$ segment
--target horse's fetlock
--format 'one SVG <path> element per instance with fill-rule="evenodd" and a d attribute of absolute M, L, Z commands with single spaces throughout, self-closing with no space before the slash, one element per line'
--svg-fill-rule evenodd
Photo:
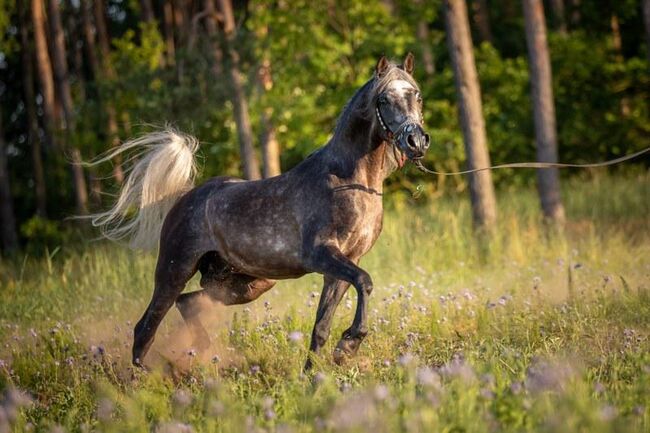
<path fill-rule="evenodd" d="M 315 329 L 313 335 L 313 337 L 315 341 L 319 347 L 324 345 L 329 337 L 330 332 L 328 330 L 322 329 Z"/>

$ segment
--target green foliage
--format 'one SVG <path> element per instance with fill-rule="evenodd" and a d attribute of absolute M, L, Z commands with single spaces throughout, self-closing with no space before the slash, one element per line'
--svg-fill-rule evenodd
<path fill-rule="evenodd" d="M 416 53 L 416 75 L 424 97 L 424 119 L 433 141 L 425 164 L 438 170 L 452 171 L 464 168 L 465 154 L 458 120 L 456 94 L 445 38 L 442 1 L 364 1 L 337 0 L 322 2 L 294 0 L 257 2 L 236 3 L 237 49 L 255 140 L 262 135 L 262 113 L 268 112 L 282 150 L 282 167 L 285 172 L 327 141 L 345 104 L 372 73 L 377 58 L 383 53 L 398 61 L 410 50 Z M 80 70 L 75 70 L 72 49 L 82 33 L 67 29 L 66 35 L 77 117 L 77 130 L 70 134 L 59 132 L 59 140 L 77 144 L 87 160 L 105 151 L 111 142 L 106 125 L 106 104 L 115 108 L 121 140 L 169 123 L 201 139 L 202 178 L 218 175 L 240 175 L 240 161 L 230 93 L 227 55 L 217 76 L 214 46 L 224 49 L 222 36 L 210 40 L 204 29 L 203 17 L 195 22 L 189 36 L 175 29 L 175 57 L 169 60 L 160 20 L 147 24 L 140 21 L 138 0 L 123 2 L 109 2 L 108 27 L 111 38 L 111 52 L 98 77 L 89 76 L 83 57 Z M 568 34 L 555 33 L 556 22 L 549 8 L 547 12 L 560 159 L 566 163 L 604 160 L 647 147 L 650 134 L 650 84 L 640 8 L 635 0 L 606 3 L 583 0 L 579 5 L 580 22 L 572 23 L 573 9 L 567 8 Z M 529 75 L 521 4 L 512 1 L 488 4 L 494 41 L 475 47 L 490 154 L 493 163 L 519 162 L 535 158 Z M 0 74 L 8 109 L 3 112 L 11 176 L 19 222 L 31 218 L 35 202 L 22 89 L 21 61 L 15 22 L 19 10 L 15 0 L 0 2 L 0 47 L 3 63 Z M 74 208 L 71 180 L 65 158 L 57 150 L 44 148 L 47 182 L 58 187 L 48 189 L 50 218 L 57 219 L 70 215 Z M 387 190 L 407 193 L 417 188 L 439 194 L 449 190 L 461 191 L 467 186 L 464 177 L 433 178 L 407 168 L 389 178 Z M 530 184 L 534 178 L 533 170 L 507 170 L 493 173 L 499 185 Z M 269 61 L 274 86 L 263 90 L 257 77 L 262 63 Z M 611 14 L 618 16 L 623 44 L 621 53 L 614 48 L 611 31 Z M 72 23 L 80 16 L 75 2 L 62 2 L 63 21 Z M 430 76 L 422 68 L 422 52 L 431 49 L 436 71 Z M 416 30 L 421 23 L 428 27 L 428 40 L 421 41 Z M 112 193 L 117 187 L 108 177 L 101 185 Z M 109 165 L 91 175 L 99 178 L 110 173 Z M 388 201 L 402 196 L 387 194 Z"/>
<path fill-rule="evenodd" d="M 47 250 L 52 251 L 61 247 L 65 240 L 69 239 L 70 236 L 62 229 L 59 222 L 46 219 L 36 216 L 34 216 L 20 225 L 20 233 L 27 245 L 27 252 L 32 254 L 39 255 L 44 254 Z"/>

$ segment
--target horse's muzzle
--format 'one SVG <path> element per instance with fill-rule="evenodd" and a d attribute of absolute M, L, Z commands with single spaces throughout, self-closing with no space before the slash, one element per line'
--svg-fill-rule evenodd
<path fill-rule="evenodd" d="M 398 138 L 398 144 L 400 148 L 410 160 L 417 160 L 423 158 L 430 145 L 430 137 L 419 124 L 412 123 L 405 126 L 402 132 Z"/>

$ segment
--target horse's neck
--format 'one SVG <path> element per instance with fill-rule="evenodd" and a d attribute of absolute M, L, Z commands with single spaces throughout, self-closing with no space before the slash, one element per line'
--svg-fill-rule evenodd
<path fill-rule="evenodd" d="M 334 174 L 348 182 L 363 185 L 381 192 L 383 182 L 396 168 L 395 162 L 390 153 L 392 148 L 389 144 L 376 137 L 368 137 L 369 126 L 362 134 L 334 137 L 327 147 L 327 156 Z"/>

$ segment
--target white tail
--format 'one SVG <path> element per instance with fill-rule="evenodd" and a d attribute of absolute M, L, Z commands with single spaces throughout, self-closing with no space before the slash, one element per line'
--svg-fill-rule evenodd
<path fill-rule="evenodd" d="M 129 246 L 134 249 L 153 249 L 157 247 L 161 228 L 165 217 L 177 200 L 194 186 L 196 171 L 195 153 L 198 148 L 198 142 L 195 138 L 168 128 L 163 131 L 151 133 L 124 143 L 93 161 L 88 165 L 95 165 L 112 159 L 117 155 L 130 150 L 137 150 L 126 163 L 125 173 L 126 177 L 115 204 L 111 209 L 88 216 L 94 226 L 99 227 L 104 237 L 113 240 L 129 239 Z"/>

